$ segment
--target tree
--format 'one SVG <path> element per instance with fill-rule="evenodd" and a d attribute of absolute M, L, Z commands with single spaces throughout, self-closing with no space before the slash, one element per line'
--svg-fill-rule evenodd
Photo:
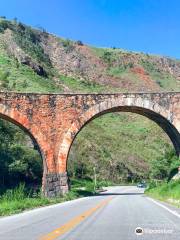
<path fill-rule="evenodd" d="M 12 187 L 18 185 L 20 181 L 24 182 L 28 184 L 33 182 L 40 183 L 42 176 L 42 161 L 38 151 L 29 146 L 29 137 L 20 129 L 14 125 L 8 122 L 1 119 L 0 122 L 0 180 L 1 189 L 2 188 Z"/>
<path fill-rule="evenodd" d="M 152 160 L 151 163 L 151 174 L 150 174 L 152 178 L 158 179 L 160 180 L 165 179 L 169 179 L 173 172 L 180 164 L 178 157 L 176 155 L 174 150 L 170 149 L 165 152 L 164 156 L 157 159 Z"/>

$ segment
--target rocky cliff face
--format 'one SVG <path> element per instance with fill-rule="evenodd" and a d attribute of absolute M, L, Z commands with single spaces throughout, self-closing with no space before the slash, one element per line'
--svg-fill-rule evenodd
<path fill-rule="evenodd" d="M 158 56 L 153 56 L 146 54 L 133 53 L 127 52 L 117 49 L 98 49 L 83 45 L 78 45 L 77 43 L 66 40 L 62 40 L 49 34 L 47 38 L 41 38 L 43 44 L 43 48 L 46 54 L 49 56 L 53 66 L 58 70 L 60 74 L 64 74 L 67 76 L 83 79 L 89 81 L 93 81 L 101 84 L 108 85 L 113 87 L 133 91 L 131 90 L 141 91 L 145 90 L 152 91 L 160 90 L 162 87 L 158 81 L 158 76 L 153 78 L 152 73 L 159 75 L 165 75 L 173 78 L 173 80 L 179 87 L 180 77 L 180 62 L 169 58 Z"/>
<path fill-rule="evenodd" d="M 21 23 L 13 22 L 2 19 L 0 21 L 0 41 L 4 51 L 20 63 L 28 66 L 37 74 L 46 78 L 50 75 L 52 80 L 57 84 L 63 86 L 64 90 L 73 91 L 73 86 L 69 87 L 66 83 L 62 81 L 61 76 L 69 77 L 91 85 L 96 84 L 102 86 L 101 91 L 105 85 L 105 89 L 109 91 L 110 90 L 107 86 L 117 91 L 150 91 L 173 90 L 180 90 L 180 61 L 175 60 L 167 57 L 155 56 L 147 54 L 123 51 L 124 50 L 113 48 L 96 48 L 85 45 L 80 41 L 74 42 L 67 39 L 63 39 L 47 33 L 43 31 L 33 29 Z M 34 55 L 35 49 L 37 53 Z"/>

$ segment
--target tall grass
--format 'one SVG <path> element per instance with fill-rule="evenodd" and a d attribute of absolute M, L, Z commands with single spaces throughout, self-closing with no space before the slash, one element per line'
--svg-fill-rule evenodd
<path fill-rule="evenodd" d="M 14 189 L 9 189 L 4 193 L 0 199 L 0 201 L 7 201 L 7 202 L 16 200 L 20 201 L 27 197 L 27 195 L 25 191 L 25 185 L 24 183 L 20 183 L 19 186 Z"/>
<path fill-rule="evenodd" d="M 35 207 L 42 206 L 52 203 L 56 203 L 58 201 L 55 199 L 48 199 L 43 197 L 39 195 L 33 198 L 31 192 L 28 192 L 26 188 L 24 183 L 20 183 L 19 186 L 14 189 L 8 189 L 0 198 L 0 216 L 6 215 L 10 215 L 12 214 L 21 212 L 26 209 L 30 209 Z"/>
<path fill-rule="evenodd" d="M 72 180 L 71 189 L 68 193 L 64 196 L 53 198 L 44 198 L 40 191 L 35 194 L 34 195 L 32 191 L 28 191 L 24 183 L 20 183 L 19 186 L 14 189 L 9 189 L 1 196 L 0 197 L 0 216 L 10 215 L 12 214 L 19 213 L 23 211 L 28 209 L 32 209 L 37 207 L 44 206 L 52 204 L 60 203 L 64 201 L 71 200 L 81 197 L 87 196 L 94 195 L 94 188 L 93 181 L 91 181 L 85 180 L 81 182 L 81 180 L 74 180 L 76 179 Z"/>
<path fill-rule="evenodd" d="M 150 196 L 157 199 L 164 201 L 169 202 L 179 207 L 180 207 L 180 180 L 175 180 L 177 181 L 172 181 L 168 183 L 166 182 L 160 183 L 156 185 L 152 186 L 151 186 L 147 189 L 145 193 Z"/>

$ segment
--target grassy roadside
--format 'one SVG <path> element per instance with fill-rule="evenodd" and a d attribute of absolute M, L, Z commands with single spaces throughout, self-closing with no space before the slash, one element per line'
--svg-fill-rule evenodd
<path fill-rule="evenodd" d="M 178 181 L 172 181 L 168 183 L 166 182 L 160 183 L 155 185 L 155 184 L 151 186 L 145 191 L 145 194 L 153 198 L 169 203 L 175 206 L 180 208 L 180 180 L 176 180 Z"/>
<path fill-rule="evenodd" d="M 37 208 L 38 207 L 50 205 L 63 202 L 70 200 L 76 199 L 82 197 L 91 196 L 95 195 L 98 191 L 100 188 L 101 190 L 103 186 L 108 186 L 113 184 L 111 182 L 103 181 L 98 182 L 97 187 L 95 192 L 94 189 L 94 184 L 92 180 L 82 180 L 72 179 L 71 184 L 71 190 L 65 196 L 61 196 L 56 198 L 46 198 L 42 196 L 40 190 L 39 193 L 31 193 L 27 192 L 27 189 L 26 189 L 24 184 L 21 184 L 16 188 L 12 190 L 8 190 L 1 196 L 0 197 L 0 216 L 5 216 L 14 214 L 22 212 L 25 210 Z"/>

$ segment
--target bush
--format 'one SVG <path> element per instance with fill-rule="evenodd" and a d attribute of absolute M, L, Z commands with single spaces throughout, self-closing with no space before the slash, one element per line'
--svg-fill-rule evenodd
<path fill-rule="evenodd" d="M 108 64 L 109 67 L 111 67 L 114 61 L 114 57 L 112 52 L 108 51 L 105 51 L 101 57 L 101 58 L 104 62 Z"/>
<path fill-rule="evenodd" d="M 161 81 L 159 80 L 156 81 L 156 82 L 159 86 L 163 88 L 163 85 Z"/>
<path fill-rule="evenodd" d="M 162 180 L 164 179 L 168 180 L 170 176 L 172 171 L 179 166 L 179 160 L 174 150 L 170 149 L 169 149 L 165 152 L 164 156 L 160 157 L 161 158 L 154 159 L 150 162 L 151 166 L 150 171 L 151 171 L 150 176 L 151 174 L 151 178 L 156 179 Z"/>
<path fill-rule="evenodd" d="M 83 46 L 84 45 L 82 41 L 81 40 L 77 40 L 79 41 L 76 41 L 76 44 L 79 46 Z"/>
<path fill-rule="evenodd" d="M 42 171 L 42 160 L 38 152 L 31 147 L 26 146 L 28 140 L 29 145 L 29 140 L 23 131 L 19 129 L 19 128 L 8 122 L 0 119 L 0 166 L 1 164 L 0 171 L 0 187 L 5 189 L 10 187 L 16 187 L 19 182 L 24 182 L 28 185 L 32 184 L 32 182 L 37 185 L 41 183 L 43 169 Z"/>
<path fill-rule="evenodd" d="M 74 46 L 72 41 L 68 39 L 64 40 L 62 40 L 62 44 L 65 49 L 66 53 L 68 53 L 74 50 L 75 47 Z"/>
<path fill-rule="evenodd" d="M 8 28 L 10 28 L 10 22 L 5 20 L 1 20 L 3 21 L 0 21 L 0 33 L 2 33 Z"/>

